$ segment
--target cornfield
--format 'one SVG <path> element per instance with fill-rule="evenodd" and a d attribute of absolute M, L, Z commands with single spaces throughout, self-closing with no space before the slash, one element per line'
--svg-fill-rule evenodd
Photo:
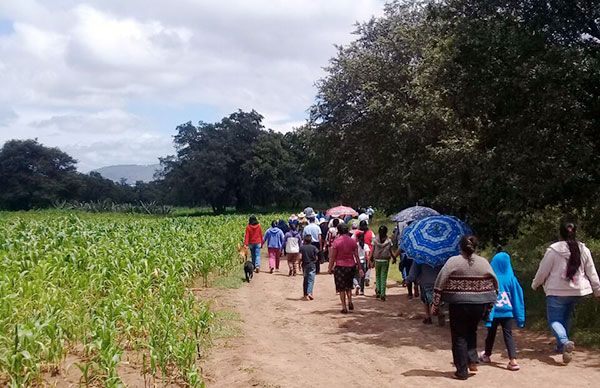
<path fill-rule="evenodd" d="M 77 355 L 82 385 L 113 387 L 123 385 L 117 370 L 125 354 L 137 360 L 145 380 L 158 384 L 179 383 L 189 386 L 203 386 L 197 363 L 207 345 L 213 314 L 206 303 L 200 302 L 186 289 L 195 278 L 203 278 L 206 284 L 211 273 L 228 271 L 238 264 L 235 248 L 243 233 L 245 216 L 227 216 L 188 218 L 162 218 L 127 215 L 102 215 L 54 213 L 0 213 L 0 359 L 0 384 L 18 387 L 40 384 L 44 375 L 60 373 L 60 365 L 68 354 Z"/>

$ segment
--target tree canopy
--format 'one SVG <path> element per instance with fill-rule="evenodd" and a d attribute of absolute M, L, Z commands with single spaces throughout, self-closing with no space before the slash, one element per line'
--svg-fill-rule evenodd
<path fill-rule="evenodd" d="M 313 130 L 320 141 L 341 151 L 322 155 L 330 167 L 328 180 L 338 187 L 370 187 L 375 198 L 390 209 L 421 202 L 469 219 L 483 234 L 493 237 L 506 235 L 526 212 L 557 204 L 581 207 L 595 202 L 600 182 L 598 174 L 599 137 L 600 41 L 598 37 L 599 6 L 583 1 L 512 1 L 448 0 L 444 1 L 395 1 L 387 5 L 384 16 L 359 25 L 356 31 L 357 39 L 346 47 L 340 47 L 327 70 L 327 76 L 319 82 L 318 99 L 312 110 Z M 343 194 L 350 200 L 359 194 L 346 189 Z M 361 160 L 357 169 L 355 159 Z"/>

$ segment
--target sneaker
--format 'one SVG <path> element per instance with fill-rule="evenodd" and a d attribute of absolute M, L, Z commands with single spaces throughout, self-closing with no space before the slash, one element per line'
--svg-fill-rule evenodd
<path fill-rule="evenodd" d="M 572 360 L 572 353 L 575 347 L 575 345 L 573 341 L 568 341 L 564 344 L 563 349 L 563 355 L 562 353 L 563 358 L 563 362 L 566 364 L 570 363 Z"/>
<path fill-rule="evenodd" d="M 486 355 L 485 352 L 481 352 L 479 356 L 479 358 L 480 362 L 485 363 L 491 363 L 491 359 L 490 356 Z"/>
<path fill-rule="evenodd" d="M 312 294 L 308 294 L 308 299 L 310 300 L 314 300 L 314 296 Z"/>
<path fill-rule="evenodd" d="M 511 371 L 516 371 L 520 370 L 520 366 L 516 363 L 512 364 L 514 363 L 509 362 L 507 366 L 507 369 Z"/>
<path fill-rule="evenodd" d="M 468 375 L 462 375 L 457 373 L 459 372 L 455 372 L 453 376 L 453 378 L 460 380 L 466 380 L 468 379 Z"/>
<path fill-rule="evenodd" d="M 273 274 L 274 270 L 274 268 L 271 268 L 270 270 L 270 274 Z"/>
<path fill-rule="evenodd" d="M 293 274 L 293 270 L 290 269 L 288 275 L 288 276 L 292 276 Z"/>

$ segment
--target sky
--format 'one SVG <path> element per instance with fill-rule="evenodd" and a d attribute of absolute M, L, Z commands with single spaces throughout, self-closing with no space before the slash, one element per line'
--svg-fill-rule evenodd
<path fill-rule="evenodd" d="M 78 160 L 78 169 L 83 172 L 106 165 L 158 163 L 158 157 L 174 154 L 172 139 L 177 125 L 187 122 L 215 122 L 235 111 L 254 109 L 265 117 L 263 125 L 274 130 L 285 132 L 304 123 L 316 93 L 315 82 L 325 75 L 323 68 L 336 53 L 334 45 L 347 44 L 353 40 L 354 24 L 382 14 L 384 0 L 90 0 L 85 2 L 69 0 L 0 0 L 0 145 L 10 139 L 36 138 L 46 146 L 58 147 Z"/>

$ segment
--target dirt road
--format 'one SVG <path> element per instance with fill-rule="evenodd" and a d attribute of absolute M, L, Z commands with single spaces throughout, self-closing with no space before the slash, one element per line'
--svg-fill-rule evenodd
<path fill-rule="evenodd" d="M 422 325 L 420 300 L 407 300 L 406 289 L 388 282 L 388 297 L 386 303 L 375 299 L 373 287 L 368 288 L 365 295 L 355 299 L 356 311 L 347 315 L 340 314 L 340 302 L 334 290 L 333 277 L 326 274 L 317 275 L 314 301 L 302 301 L 302 276 L 287 277 L 287 262 L 282 261 L 281 272 L 257 274 L 252 282 L 236 290 L 225 291 L 216 302 L 218 307 L 233 309 L 241 315 L 241 336 L 222 340 L 217 343 L 204 367 L 208 387 L 338 387 L 369 386 L 373 387 L 424 386 L 433 387 L 442 386 L 529 387 L 548 385 L 570 387 L 597 387 L 600 383 L 600 353 L 581 350 L 576 351 L 573 362 L 567 366 L 562 365 L 560 356 L 550 354 L 550 337 L 522 330 L 514 333 L 519 351 L 521 371 L 511 372 L 504 369 L 508 361 L 500 330 L 490 365 L 480 365 L 478 373 L 465 382 L 451 379 L 454 370 L 451 360 L 449 328 Z M 479 332 L 479 343 L 481 348 L 485 333 L 482 328 Z"/>

